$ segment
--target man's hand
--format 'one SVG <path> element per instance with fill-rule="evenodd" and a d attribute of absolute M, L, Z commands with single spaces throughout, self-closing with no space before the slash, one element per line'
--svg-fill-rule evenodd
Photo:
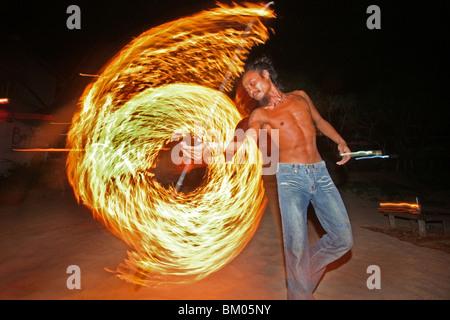
<path fill-rule="evenodd" d="M 339 154 L 351 153 L 351 151 L 345 142 L 340 142 L 338 145 Z M 344 155 L 341 160 L 336 163 L 338 165 L 342 165 L 348 162 L 351 158 L 352 157 L 348 154 L 346 155 Z"/>
<path fill-rule="evenodd" d="M 194 160 L 194 163 L 198 163 L 203 162 L 209 163 L 210 158 L 211 156 L 211 152 L 207 149 L 207 145 L 202 143 L 198 144 L 194 146 L 188 146 L 184 141 L 180 142 L 180 143 L 182 147 L 181 149 L 184 156 L 186 157 Z"/>

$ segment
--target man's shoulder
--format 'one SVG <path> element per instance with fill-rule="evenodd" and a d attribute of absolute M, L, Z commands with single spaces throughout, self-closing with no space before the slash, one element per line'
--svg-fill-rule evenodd
<path fill-rule="evenodd" d="M 250 120 L 252 117 L 259 116 L 264 112 L 264 108 L 262 107 L 258 107 L 260 108 L 256 108 L 251 112 L 250 116 Z"/>
<path fill-rule="evenodd" d="M 264 121 L 265 114 L 264 110 L 265 112 L 264 108 L 260 107 L 253 110 L 250 115 L 249 118 L 248 122 L 251 123 L 255 121 Z"/>
<path fill-rule="evenodd" d="M 310 107 L 312 103 L 310 98 L 307 93 L 303 90 L 296 90 L 291 92 L 288 94 L 299 102 L 298 104 L 300 105 L 304 105 Z"/>
<path fill-rule="evenodd" d="M 302 90 L 294 90 L 296 91 L 292 91 L 286 94 L 286 97 L 291 101 L 296 103 L 294 104 L 298 104 L 298 103 L 302 104 L 305 102 L 307 102 L 307 97 L 306 93 Z"/>
<path fill-rule="evenodd" d="M 246 117 L 239 121 L 240 122 L 236 125 L 236 129 L 241 129 L 245 131 L 247 131 L 249 127 L 249 117 Z"/>
<path fill-rule="evenodd" d="M 302 98 L 304 99 L 307 95 L 305 91 L 303 90 L 295 90 L 287 94 L 289 95 L 296 96 L 294 97 Z"/>

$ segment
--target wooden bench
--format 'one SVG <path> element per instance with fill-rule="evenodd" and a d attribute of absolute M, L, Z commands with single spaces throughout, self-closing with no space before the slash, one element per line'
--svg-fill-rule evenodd
<path fill-rule="evenodd" d="M 417 221 L 418 225 L 419 232 L 419 236 L 424 237 L 426 236 L 426 222 L 441 222 L 443 225 L 445 235 L 450 235 L 450 213 L 443 213 L 431 211 L 417 210 L 406 208 L 402 209 L 397 207 L 393 208 L 385 207 L 378 207 L 379 211 L 388 216 L 390 226 L 394 228 L 396 227 L 395 220 L 396 216 L 398 218 L 407 219 L 411 221 Z"/>

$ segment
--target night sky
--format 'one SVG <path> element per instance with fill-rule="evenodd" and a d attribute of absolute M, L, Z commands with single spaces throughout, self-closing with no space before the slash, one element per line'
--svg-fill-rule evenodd
<path fill-rule="evenodd" d="M 444 30 L 447 25 L 449 7 L 446 1 L 429 1 L 425 3 L 401 1 L 333 0 L 319 1 L 294 1 L 278 0 L 273 7 L 278 17 L 269 24 L 275 32 L 265 46 L 257 48 L 256 52 L 270 53 L 277 67 L 306 76 L 325 89 L 349 91 L 364 91 L 375 83 L 400 74 L 424 74 L 424 80 L 435 82 L 439 87 L 444 85 L 438 81 L 443 70 L 446 53 L 444 48 L 447 41 Z M 110 47 L 117 51 L 133 37 L 154 26 L 216 6 L 214 1 L 177 1 L 173 0 L 155 1 L 34 1 L 2 0 L 0 7 L 3 16 L 1 30 L 2 34 L 19 36 L 65 78 L 76 72 L 93 72 L 97 70 L 76 70 L 86 55 L 95 47 Z M 81 30 L 69 30 L 66 26 L 67 15 L 66 10 L 70 4 L 77 4 L 81 10 Z M 370 14 L 365 11 L 370 4 L 377 4 L 381 10 L 381 30 L 369 30 L 366 26 L 366 21 Z M 335 86 L 326 86 L 331 81 Z"/>

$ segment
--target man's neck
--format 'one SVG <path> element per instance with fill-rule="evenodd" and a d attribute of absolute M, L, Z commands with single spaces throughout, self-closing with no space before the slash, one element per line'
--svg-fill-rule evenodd
<path fill-rule="evenodd" d="M 265 104 L 268 105 L 273 105 L 280 101 L 282 97 L 283 93 L 276 87 L 273 84 L 272 86 L 265 98 Z"/>

